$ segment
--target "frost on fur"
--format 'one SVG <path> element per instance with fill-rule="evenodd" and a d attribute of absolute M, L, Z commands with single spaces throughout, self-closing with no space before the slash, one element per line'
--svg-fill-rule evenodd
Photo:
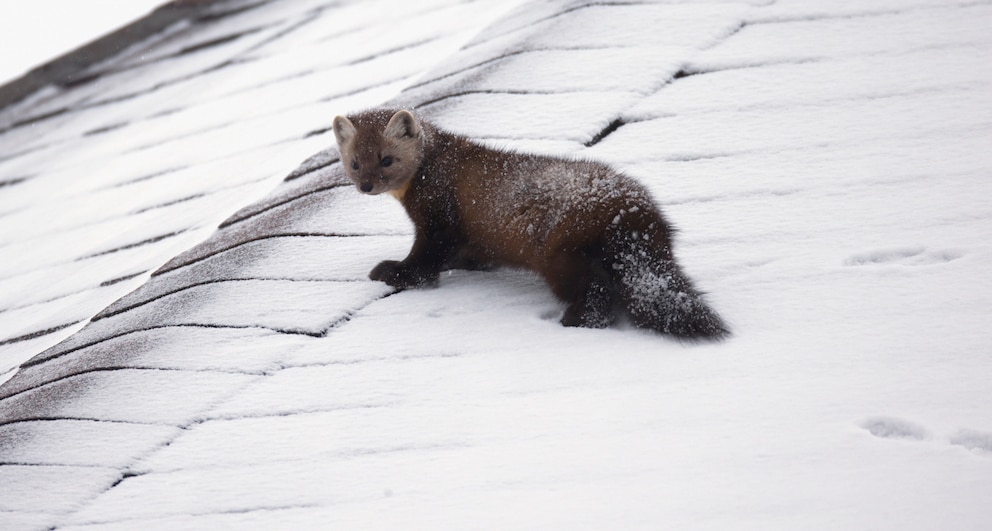
<path fill-rule="evenodd" d="M 652 254 L 648 245 L 640 242 L 632 242 L 617 257 L 618 261 L 613 265 L 620 295 L 626 309 L 635 325 L 684 338 L 706 337 L 711 338 L 722 338 L 730 333 L 722 320 L 702 299 L 701 295 L 692 285 L 673 260 L 660 259 Z"/>

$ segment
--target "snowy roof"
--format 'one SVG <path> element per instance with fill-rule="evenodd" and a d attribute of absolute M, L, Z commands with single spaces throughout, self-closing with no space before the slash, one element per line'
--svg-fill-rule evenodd
<path fill-rule="evenodd" d="M 0 528 L 9 529 L 261 528 L 428 529 L 838 528 L 977 529 L 987 524 L 992 486 L 992 333 L 992 210 L 992 67 L 992 4 L 941 0 L 666 2 L 441 0 L 419 1 L 245 0 L 198 5 L 58 82 L 0 109 Z M 412 226 L 393 199 L 362 196 L 344 180 L 330 128 L 333 116 L 381 104 L 414 107 L 437 124 L 480 140 L 520 150 L 574 155 L 610 163 L 646 184 L 680 231 L 675 252 L 735 332 L 725 343 L 687 344 L 633 329 L 565 329 L 556 323 L 563 309 L 537 277 L 521 271 L 450 272 L 437 289 L 397 292 L 366 277 L 377 261 L 406 255 Z"/>

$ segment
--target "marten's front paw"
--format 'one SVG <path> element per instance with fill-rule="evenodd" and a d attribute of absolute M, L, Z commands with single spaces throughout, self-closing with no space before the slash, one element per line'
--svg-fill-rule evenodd
<path fill-rule="evenodd" d="M 402 289 L 437 283 L 438 273 L 431 273 L 407 266 L 401 262 L 393 260 L 387 260 L 378 264 L 369 274 L 370 279 L 384 282 L 393 287 L 398 289 Z"/>
<path fill-rule="evenodd" d="M 401 262 L 393 260 L 387 260 L 379 263 L 369 274 L 369 279 L 376 281 L 382 281 L 391 284 L 390 279 L 394 278 Z"/>

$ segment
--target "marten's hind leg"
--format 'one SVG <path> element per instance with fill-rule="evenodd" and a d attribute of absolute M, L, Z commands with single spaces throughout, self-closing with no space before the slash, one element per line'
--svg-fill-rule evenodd
<path fill-rule="evenodd" d="M 562 326 L 578 326 L 592 328 L 604 328 L 610 326 L 615 321 L 615 291 L 612 280 L 599 259 L 582 253 L 560 254 L 552 260 L 542 273 L 555 295 L 567 304 L 566 309 L 561 321 Z"/>

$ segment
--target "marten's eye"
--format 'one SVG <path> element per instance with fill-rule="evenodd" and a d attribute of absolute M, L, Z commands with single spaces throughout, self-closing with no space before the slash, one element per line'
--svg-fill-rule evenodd
<path fill-rule="evenodd" d="M 387 156 L 382 159 L 380 163 L 382 167 L 389 167 L 393 162 L 393 161 L 392 157 L 388 156 Z"/>
<path fill-rule="evenodd" d="M 358 170 L 359 168 L 359 164 L 357 161 L 353 161 L 351 166 L 353 169 L 354 170 Z"/>

